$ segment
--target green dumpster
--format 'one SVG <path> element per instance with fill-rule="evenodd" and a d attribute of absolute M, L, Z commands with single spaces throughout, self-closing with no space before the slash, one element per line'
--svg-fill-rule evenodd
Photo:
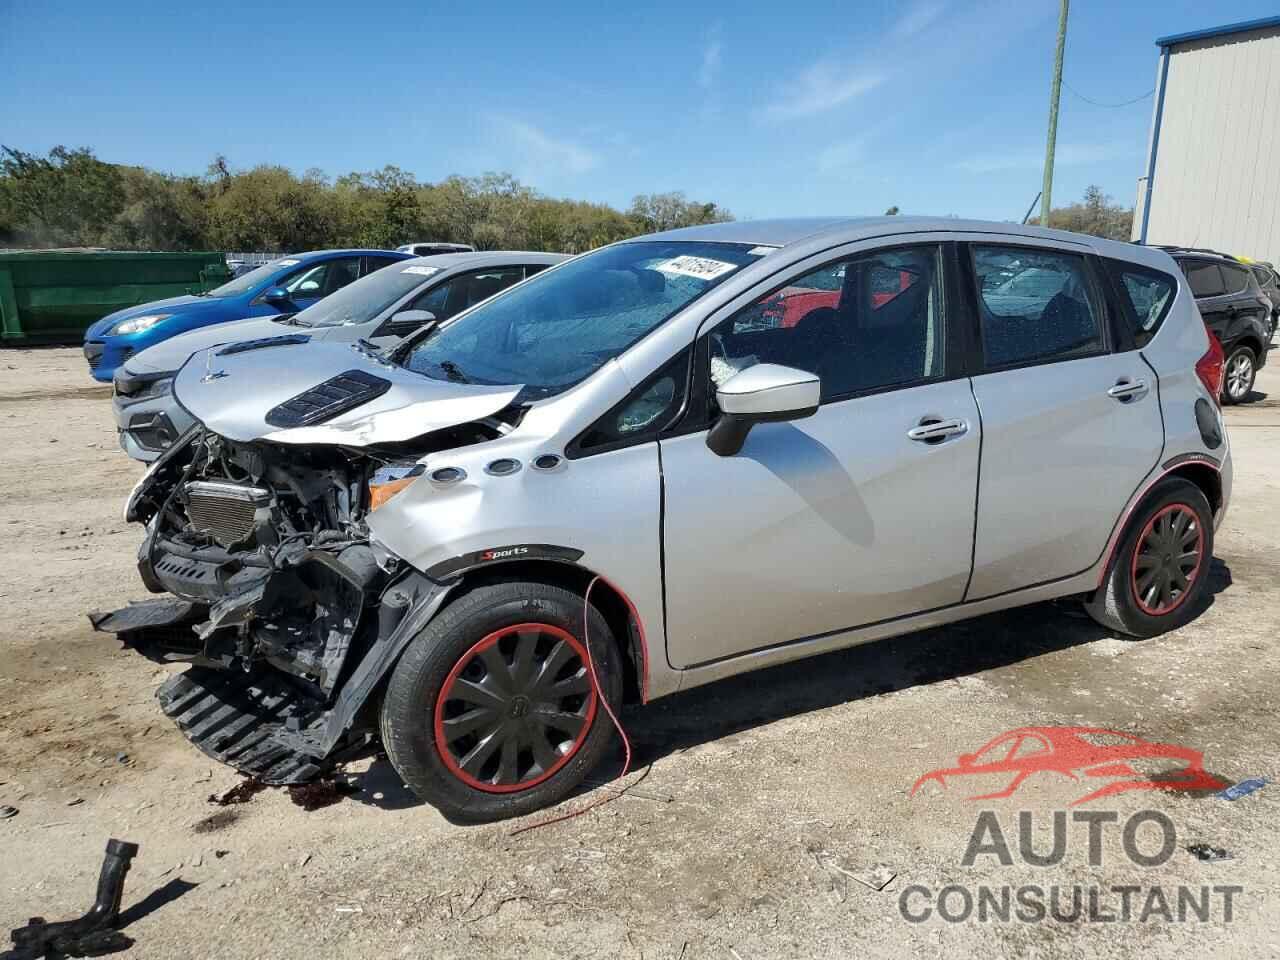
<path fill-rule="evenodd" d="M 203 292 L 226 281 L 230 275 L 221 252 L 132 252 L 0 251 L 0 346 L 79 342 L 88 326 L 101 317 L 120 309 L 190 292 Z"/>

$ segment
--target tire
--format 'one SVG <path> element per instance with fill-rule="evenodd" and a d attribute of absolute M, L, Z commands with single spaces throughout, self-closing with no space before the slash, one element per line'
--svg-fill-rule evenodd
<path fill-rule="evenodd" d="M 1084 605 L 1091 616 L 1107 629 L 1141 638 L 1152 637 L 1183 626 L 1200 613 L 1207 585 L 1214 541 L 1212 511 L 1205 495 L 1195 484 L 1180 478 L 1169 478 L 1157 484 L 1130 520 L 1113 555 L 1099 590 Z M 1186 588 L 1170 590 L 1167 599 L 1158 586 L 1166 580 L 1164 572 L 1176 565 L 1186 579 Z M 1167 560 L 1159 545 L 1165 529 L 1174 535 L 1167 543 L 1177 542 L 1181 557 L 1188 558 L 1194 552 L 1196 556 L 1193 568 L 1189 559 Z M 1177 533 L 1179 522 L 1187 522 L 1181 534 Z M 1152 597 L 1150 583 L 1156 583 L 1157 593 Z M 1188 544 L 1189 530 L 1194 532 L 1195 540 Z"/>
<path fill-rule="evenodd" d="M 393 765 L 410 789 L 454 823 L 479 823 L 520 816 L 559 802 L 577 787 L 606 754 L 614 729 L 590 678 L 583 643 L 584 599 L 566 590 L 536 582 L 500 582 L 477 587 L 445 608 L 411 641 L 389 680 L 381 711 L 381 740 Z M 592 606 L 587 609 L 591 655 L 602 691 L 615 711 L 620 707 L 623 685 L 618 648 L 604 617 Z"/>
<path fill-rule="evenodd" d="M 1223 402 L 1227 404 L 1237 404 L 1243 402 L 1252 391 L 1256 375 L 1257 362 L 1255 353 L 1250 346 L 1240 345 L 1233 348 L 1229 353 L 1224 364 L 1222 396 Z"/>

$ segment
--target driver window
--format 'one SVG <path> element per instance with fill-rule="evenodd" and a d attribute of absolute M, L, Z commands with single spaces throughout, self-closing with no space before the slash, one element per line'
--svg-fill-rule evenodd
<path fill-rule="evenodd" d="M 926 381 L 941 376 L 943 368 L 941 249 L 933 245 L 877 251 L 832 263 L 788 282 L 720 324 L 710 335 L 710 377 L 716 388 L 738 372 L 757 363 L 774 363 L 814 373 L 820 377 L 822 403 L 868 391 Z"/>

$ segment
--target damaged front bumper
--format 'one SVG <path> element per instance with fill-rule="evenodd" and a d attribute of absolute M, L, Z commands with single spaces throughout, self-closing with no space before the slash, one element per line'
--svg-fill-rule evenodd
<path fill-rule="evenodd" d="M 118 636 L 124 645 L 159 663 L 189 663 L 187 671 L 168 680 L 156 693 L 164 711 L 204 753 L 268 784 L 289 784 L 310 781 L 368 746 L 377 732 L 374 694 L 410 639 L 428 622 L 453 587 L 376 553 L 362 525 L 347 512 L 331 528 L 299 530 L 292 517 L 318 515 L 355 482 L 335 466 L 287 477 L 269 464 L 261 465 L 262 477 L 241 483 L 242 491 L 269 493 L 270 504 L 234 497 L 212 505 L 195 501 L 210 487 L 235 487 L 233 481 L 199 479 L 193 464 L 213 450 L 225 460 L 238 455 L 253 468 L 260 453 L 188 436 L 158 461 L 131 497 L 126 519 L 146 524 L 147 533 L 138 553 L 139 572 L 148 589 L 166 596 L 89 617 L 96 630 Z M 258 485 L 272 480 L 290 492 L 261 491 Z"/>

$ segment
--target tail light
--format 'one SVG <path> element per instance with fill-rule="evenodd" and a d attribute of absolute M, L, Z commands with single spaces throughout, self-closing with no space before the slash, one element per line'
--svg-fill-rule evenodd
<path fill-rule="evenodd" d="M 1219 403 L 1223 380 L 1225 356 L 1221 343 L 1213 332 L 1209 331 L 1210 346 L 1207 352 L 1196 362 L 1195 367 L 1196 374 L 1209 392 L 1215 403 Z"/>

